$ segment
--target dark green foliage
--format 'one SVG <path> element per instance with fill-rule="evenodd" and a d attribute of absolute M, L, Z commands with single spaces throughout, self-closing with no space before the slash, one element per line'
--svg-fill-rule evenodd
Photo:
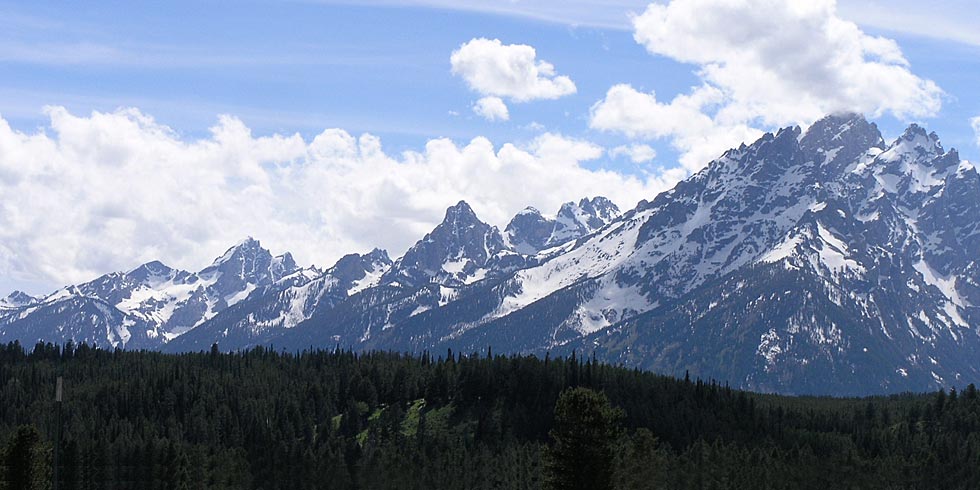
<path fill-rule="evenodd" d="M 37 429 L 31 426 L 19 426 L 0 453 L 0 490 L 48 490 L 51 485 L 49 473 L 48 449 L 42 441 Z"/>
<path fill-rule="evenodd" d="M 615 443 L 619 435 L 619 423 L 622 416 L 620 411 L 612 408 L 606 396 L 587 388 L 578 387 L 566 390 L 559 396 L 554 413 L 554 426 L 550 433 L 553 442 L 547 453 L 547 487 L 558 490 L 603 490 L 611 488 Z"/>
<path fill-rule="evenodd" d="M 176 355 L 40 345 L 27 354 L 18 344 L 0 345 L 0 479 L 9 488 L 49 488 L 55 429 L 54 381 L 59 373 L 65 377 L 60 475 L 62 489 L 540 489 L 545 483 L 547 462 L 576 456 L 569 448 L 585 448 L 591 473 L 616 489 L 677 489 L 980 488 L 980 397 L 972 385 L 959 392 L 853 399 L 775 397 L 740 392 L 712 382 L 681 380 L 600 364 L 591 359 L 447 354 L 442 358 L 381 353 L 356 354 L 341 351 L 288 354 L 261 348 L 227 355 L 215 351 Z"/>

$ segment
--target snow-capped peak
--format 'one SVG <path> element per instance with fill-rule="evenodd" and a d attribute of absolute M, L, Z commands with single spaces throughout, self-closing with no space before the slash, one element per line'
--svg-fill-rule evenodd
<path fill-rule="evenodd" d="M 130 332 L 123 343 L 134 341 L 139 345 L 172 339 L 194 328 L 226 308 L 243 300 L 256 290 L 263 292 L 299 270 L 291 255 L 287 253 L 275 257 L 255 239 L 247 238 L 229 249 L 209 266 L 197 273 L 174 269 L 158 261 L 147 262 L 125 273 L 118 272 L 107 274 L 84 284 L 68 286 L 32 303 L 63 309 L 82 300 L 94 300 L 97 308 L 114 310 L 100 313 L 102 318 L 126 318 L 128 322 L 141 322 L 141 329 Z M 5 307 L 25 306 L 5 300 Z M 116 333 L 114 343 L 122 338 Z"/>
<path fill-rule="evenodd" d="M 578 203 L 566 202 L 560 208 L 555 218 L 545 217 L 536 209 L 532 207 L 525 208 L 512 219 L 505 229 L 508 242 L 516 252 L 527 255 L 532 255 L 542 250 L 560 245 L 591 233 L 606 225 L 620 215 L 618 207 L 607 198 L 599 196 L 591 199 L 583 198 Z"/>
<path fill-rule="evenodd" d="M 443 224 L 456 224 L 469 225 L 480 221 L 469 204 L 462 200 L 455 205 L 448 208 L 446 212 Z"/>
<path fill-rule="evenodd" d="M 159 261 L 151 261 L 140 266 L 126 273 L 127 276 L 138 282 L 143 283 L 165 280 L 172 277 L 176 271 L 168 266 Z"/>
<path fill-rule="evenodd" d="M 0 299 L 0 308 L 18 308 L 36 303 L 38 299 L 19 290 L 15 290 L 8 295 L 7 297 Z"/>
<path fill-rule="evenodd" d="M 498 229 L 480 221 L 468 204 L 461 200 L 458 204 L 447 209 L 445 219 L 431 232 L 413 246 L 385 274 L 381 282 L 399 284 L 403 286 L 417 286 L 434 282 L 447 285 L 468 283 L 484 278 L 487 272 L 486 266 L 492 257 L 506 248 L 503 238 Z"/>
<path fill-rule="evenodd" d="M 905 131 L 902 136 L 895 141 L 881 158 L 886 161 L 893 161 L 898 159 L 905 155 L 912 155 L 919 158 L 940 156 L 946 153 L 937 134 L 933 132 L 929 133 L 923 128 L 913 122 Z"/>
<path fill-rule="evenodd" d="M 216 267 L 232 260 L 236 257 L 252 255 L 265 251 L 261 246 L 261 242 L 249 236 L 238 242 L 224 253 L 213 261 L 211 266 Z"/>
<path fill-rule="evenodd" d="M 376 248 L 366 254 L 348 254 L 338 260 L 334 266 L 327 270 L 327 274 L 337 279 L 339 283 L 345 290 L 353 288 L 359 290 L 377 283 L 377 279 L 391 266 L 392 262 L 386 251 Z"/>

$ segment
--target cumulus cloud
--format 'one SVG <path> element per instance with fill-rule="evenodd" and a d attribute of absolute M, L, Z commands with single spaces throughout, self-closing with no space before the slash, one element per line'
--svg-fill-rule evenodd
<path fill-rule="evenodd" d="M 462 145 L 447 139 L 431 139 L 423 149 L 390 156 L 377 137 L 367 134 L 356 136 L 340 129 L 328 129 L 308 141 L 298 135 L 255 136 L 239 119 L 223 116 L 204 139 L 188 140 L 135 109 L 79 117 L 62 108 L 48 108 L 49 127 L 33 132 L 17 131 L 0 118 L 0 276 L 22 282 L 42 282 L 51 286 L 88 280 L 104 272 L 128 269 L 157 258 L 171 265 L 191 269 L 201 268 L 239 239 L 251 234 L 275 252 L 292 251 L 301 262 L 327 266 L 342 254 L 381 246 L 398 256 L 442 219 L 445 208 L 464 198 L 486 222 L 502 225 L 526 205 L 555 210 L 564 202 L 585 196 L 606 195 L 625 209 L 666 189 L 667 182 L 651 177 L 629 176 L 583 164 L 604 154 L 601 146 L 547 132 L 527 143 L 496 146 L 482 136 Z"/>
<path fill-rule="evenodd" d="M 485 96 L 503 97 L 515 102 L 524 102 L 539 99 L 556 99 L 576 92 L 576 86 L 569 77 L 557 75 L 553 65 L 543 60 L 538 60 L 535 48 L 529 45 L 515 44 L 505 45 L 498 39 L 475 38 L 463 44 L 451 54 L 450 60 L 453 73 L 463 78 L 471 89 Z"/>
<path fill-rule="evenodd" d="M 648 145 L 644 144 L 633 144 L 631 145 L 624 145 L 613 148 L 610 152 L 610 156 L 615 157 L 627 157 L 634 163 L 646 163 L 651 161 L 656 157 L 656 153 L 655 149 Z"/>
<path fill-rule="evenodd" d="M 626 85 L 615 86 L 592 109 L 593 128 L 619 131 L 633 137 L 672 138 L 675 146 L 688 154 L 701 148 L 694 143 L 728 133 L 741 136 L 758 132 L 753 127 L 769 128 L 792 124 L 806 125 L 829 113 L 846 110 L 879 116 L 887 112 L 901 119 L 934 116 L 941 108 L 943 93 L 934 82 L 915 76 L 895 41 L 866 34 L 856 25 L 837 16 L 835 0 L 788 2 L 777 0 L 673 0 L 667 4 L 652 4 L 634 19 L 634 38 L 651 53 L 698 66 L 696 72 L 702 84 L 668 102 L 658 100 L 654 93 L 642 93 Z M 686 165 L 695 167 L 706 163 L 702 155 L 686 155 Z"/>
<path fill-rule="evenodd" d="M 591 109 L 590 126 L 596 129 L 620 132 L 632 138 L 656 139 L 670 138 L 674 147 L 681 153 L 680 162 L 687 171 L 694 172 L 726 150 L 743 142 L 757 139 L 763 131 L 749 127 L 747 123 L 722 123 L 706 113 L 725 99 L 723 93 L 715 87 L 703 86 L 693 90 L 690 94 L 679 95 L 668 103 L 658 102 L 655 93 L 643 93 L 628 85 L 622 84 L 611 87 L 603 100 L 595 104 Z"/>
<path fill-rule="evenodd" d="M 501 98 L 489 96 L 480 99 L 473 105 L 473 111 L 477 114 L 491 122 L 498 121 L 505 121 L 509 120 L 509 111 L 507 106 Z"/>
<path fill-rule="evenodd" d="M 730 100 L 724 109 L 734 118 L 761 117 L 772 125 L 815 119 L 832 111 L 849 110 L 879 114 L 890 112 L 899 117 L 920 117 L 934 115 L 941 106 L 941 91 L 934 83 L 914 75 L 896 42 L 890 39 L 867 35 L 855 24 L 837 17 L 835 0 L 816 0 L 805 2 L 788 2 L 777 0 L 674 0 L 667 5 L 651 4 L 644 13 L 634 19 L 635 39 L 653 53 L 700 66 L 700 73 L 706 81 L 723 89 Z"/>

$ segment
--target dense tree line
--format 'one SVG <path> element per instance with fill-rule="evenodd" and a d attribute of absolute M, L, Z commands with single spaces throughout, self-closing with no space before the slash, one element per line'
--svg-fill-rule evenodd
<path fill-rule="evenodd" d="M 485 489 L 590 488 L 648 489 L 797 488 L 980 488 L 980 398 L 972 385 L 959 392 L 852 399 L 778 397 L 745 393 L 708 381 L 669 378 L 574 357 L 555 359 L 520 356 L 363 354 L 339 350 L 287 353 L 262 348 L 236 353 L 205 352 L 179 355 L 39 345 L 28 352 L 16 343 L 0 346 L 0 489 L 51 488 L 56 429 L 55 380 L 60 374 L 65 381 L 59 465 L 60 489 L 314 489 Z"/>

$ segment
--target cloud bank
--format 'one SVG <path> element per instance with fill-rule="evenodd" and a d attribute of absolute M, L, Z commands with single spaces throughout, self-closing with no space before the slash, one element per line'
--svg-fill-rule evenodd
<path fill-rule="evenodd" d="M 604 194 L 625 209 L 664 190 L 669 182 L 585 167 L 584 163 L 600 158 L 605 150 L 591 143 L 546 133 L 523 145 L 507 144 L 497 147 L 482 136 L 462 145 L 447 139 L 430 140 L 423 149 L 395 156 L 385 153 L 378 138 L 367 133 L 356 137 L 341 129 L 327 129 L 308 142 L 298 135 L 255 136 L 240 120 L 223 115 L 206 138 L 189 141 L 134 108 L 79 117 L 60 107 L 47 108 L 49 127 L 30 133 L 17 131 L 0 118 L 0 276 L 16 280 L 58 285 L 88 280 L 108 271 L 125 270 L 155 258 L 182 268 L 199 269 L 239 239 L 253 235 L 275 252 L 292 251 L 301 262 L 327 266 L 342 254 L 381 246 L 398 256 L 442 219 L 445 208 L 464 198 L 485 221 L 501 226 L 528 204 L 544 210 L 557 209 L 563 201 Z"/>
<path fill-rule="evenodd" d="M 941 109 L 943 92 L 934 82 L 915 76 L 895 41 L 866 34 L 855 24 L 838 17 L 835 0 L 788 2 L 777 0 L 673 0 L 665 5 L 654 3 L 633 19 L 635 40 L 652 54 L 694 65 L 702 84 L 666 102 L 659 100 L 654 92 L 641 92 L 628 85 L 616 85 L 592 108 L 590 124 L 595 129 L 620 132 L 634 138 L 670 138 L 674 146 L 683 153 L 682 162 L 686 168 L 695 170 L 742 138 L 758 136 L 759 129 L 794 124 L 807 125 L 826 114 L 844 110 L 866 113 L 876 117 L 888 113 L 901 119 L 933 116 Z"/>

